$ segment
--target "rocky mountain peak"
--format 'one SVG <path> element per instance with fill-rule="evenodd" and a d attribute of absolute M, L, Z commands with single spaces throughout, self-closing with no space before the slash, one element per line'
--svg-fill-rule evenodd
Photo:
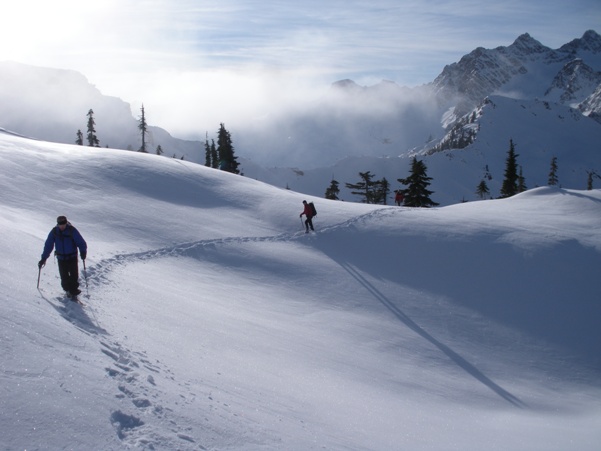
<path fill-rule="evenodd" d="M 601 53 L 601 37 L 598 33 L 593 30 L 587 30 L 580 39 L 575 39 L 559 48 L 560 51 L 567 52 L 576 53 L 580 51 L 587 51 L 591 52 L 595 54 Z"/>
<path fill-rule="evenodd" d="M 522 55 L 528 55 L 545 53 L 550 51 L 550 49 L 542 44 L 538 41 L 530 36 L 528 33 L 524 33 L 517 38 L 507 49 Z M 497 49 L 503 51 L 503 46 Z"/>
<path fill-rule="evenodd" d="M 564 104 L 584 101 L 596 88 L 601 82 L 601 72 L 596 72 L 580 58 L 577 58 L 567 63 L 557 74 L 553 80 L 550 87 L 545 94 L 545 98 L 556 101 Z"/>

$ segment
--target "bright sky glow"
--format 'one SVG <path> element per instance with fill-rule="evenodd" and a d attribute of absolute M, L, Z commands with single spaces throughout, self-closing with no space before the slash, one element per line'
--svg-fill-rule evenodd
<path fill-rule="evenodd" d="M 178 123 L 181 111 L 202 116 L 199 105 L 205 110 L 212 109 L 215 123 L 256 111 L 267 112 L 274 99 L 282 104 L 294 104 L 307 97 L 307 88 L 318 89 L 340 79 L 349 78 L 362 85 L 372 85 L 383 79 L 392 80 L 401 85 L 414 86 L 430 82 L 448 65 L 477 47 L 491 48 L 509 45 L 521 34 L 527 32 L 546 46 L 554 48 L 581 36 L 588 29 L 600 29 L 601 4 L 598 0 L 477 2 L 473 0 L 445 1 L 392 0 L 347 0 L 307 1 L 297 4 L 285 1 L 229 0 L 104 0 L 99 2 L 22 0 L 3 7 L 0 19 L 0 59 L 41 66 L 75 70 L 82 73 L 105 94 L 119 97 L 136 107 L 143 102 L 162 121 Z"/>

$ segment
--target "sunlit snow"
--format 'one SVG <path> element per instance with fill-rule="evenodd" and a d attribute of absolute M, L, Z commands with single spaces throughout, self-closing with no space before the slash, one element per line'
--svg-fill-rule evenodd
<path fill-rule="evenodd" d="M 0 133 L 0 183 L 2 247 L 0 338 L 0 448 L 8 450 L 234 449 L 239 450 L 598 450 L 601 435 L 601 192 L 541 187 L 506 200 L 488 200 L 425 210 L 327 201 L 175 159 L 140 153 L 46 143 Z M 39 275 L 37 265 L 46 236 L 58 215 L 65 214 L 85 238 L 89 246 L 85 272 L 81 269 L 84 308 L 62 298 L 56 263 L 49 260 Z M 299 217 L 303 199 L 316 202 L 315 233 L 305 234 Z"/>

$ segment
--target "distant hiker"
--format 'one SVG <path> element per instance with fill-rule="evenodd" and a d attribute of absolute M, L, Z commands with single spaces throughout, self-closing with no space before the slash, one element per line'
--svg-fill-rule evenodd
<path fill-rule="evenodd" d="M 400 206 L 402 203 L 404 199 L 404 196 L 401 190 L 397 190 L 395 196 L 395 202 L 397 206 Z"/>
<path fill-rule="evenodd" d="M 304 209 L 303 211 L 300 215 L 302 218 L 303 214 L 306 216 L 306 220 L 304 222 L 306 229 L 306 233 L 310 232 L 309 231 L 309 227 L 312 231 L 314 231 L 313 222 L 312 224 L 312 219 L 315 215 L 315 211 L 313 205 L 312 207 L 312 203 L 307 203 L 307 201 L 303 199 Z"/>
<path fill-rule="evenodd" d="M 59 216 L 57 219 L 57 224 L 50 232 L 47 237 L 41 258 L 38 264 L 40 269 L 44 266 L 53 249 L 57 258 L 62 288 L 69 294 L 74 297 L 81 293 L 79 289 L 78 252 L 78 248 L 82 260 L 85 260 L 87 255 L 87 244 L 77 229 L 69 223 L 65 216 Z"/>

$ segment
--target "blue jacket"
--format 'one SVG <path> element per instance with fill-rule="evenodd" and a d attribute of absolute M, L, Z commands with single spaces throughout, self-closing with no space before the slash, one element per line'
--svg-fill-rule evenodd
<path fill-rule="evenodd" d="M 64 231 L 61 231 L 59 227 L 55 226 L 50 232 L 46 240 L 42 256 L 42 259 L 45 260 L 49 257 L 53 249 L 55 249 L 57 258 L 60 260 L 65 260 L 73 258 L 77 258 L 77 249 L 79 249 L 80 253 L 87 254 L 87 244 L 77 229 L 68 223 Z"/>

